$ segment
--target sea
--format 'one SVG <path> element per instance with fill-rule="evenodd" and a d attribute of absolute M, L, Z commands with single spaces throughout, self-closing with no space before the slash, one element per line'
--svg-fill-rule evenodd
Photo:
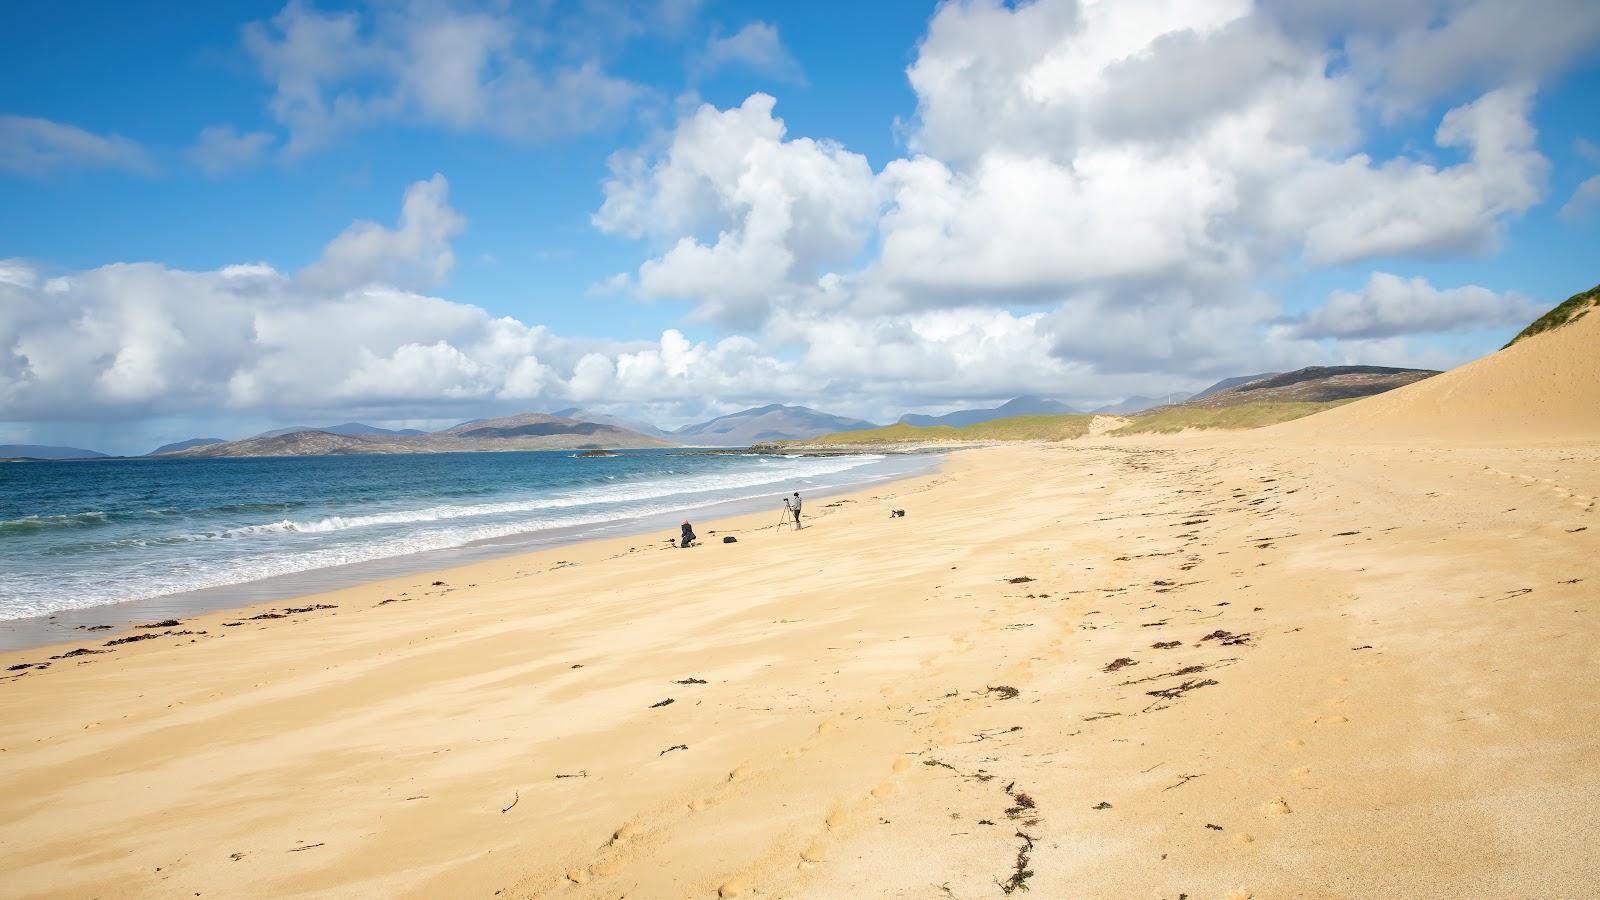
<path fill-rule="evenodd" d="M 227 608 L 586 539 L 659 529 L 661 541 L 676 534 L 679 519 L 771 508 L 776 516 L 787 493 L 820 496 L 929 470 L 931 457 L 867 455 L 828 457 L 734 454 L 666 449 L 619 451 L 613 456 L 583 458 L 571 451 L 501 452 L 274 458 L 124 459 L 0 464 L 0 626 L 28 619 L 117 622 L 142 613 Z M 0 645 L 38 640 L 37 634 L 8 641 L 0 627 Z"/>

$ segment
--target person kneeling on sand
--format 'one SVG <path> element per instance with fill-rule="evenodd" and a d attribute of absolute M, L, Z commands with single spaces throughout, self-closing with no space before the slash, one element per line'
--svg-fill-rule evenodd
<path fill-rule="evenodd" d="M 687 548 L 697 539 L 690 523 L 686 520 L 682 523 L 681 530 L 681 535 L 679 543 L 679 548 Z"/>

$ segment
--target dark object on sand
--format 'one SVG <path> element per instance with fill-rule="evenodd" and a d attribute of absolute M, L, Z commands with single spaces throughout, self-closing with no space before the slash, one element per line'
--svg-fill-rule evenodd
<path fill-rule="evenodd" d="M 729 535 L 730 536 L 724 536 L 722 541 L 725 544 L 737 543 L 737 538 L 733 536 Z"/>
<path fill-rule="evenodd" d="M 652 704 L 650 708 L 660 708 L 671 704 L 675 702 L 675 698 L 668 698 L 659 702 Z"/>
<path fill-rule="evenodd" d="M 156 628 L 166 628 L 175 627 L 181 624 L 178 620 L 172 619 L 168 619 L 163 621 L 138 625 L 134 626 L 137 628 L 149 629 Z"/>
<path fill-rule="evenodd" d="M 1105 666 L 1102 671 L 1109 673 L 1117 671 L 1123 668 L 1138 664 L 1134 659 L 1127 657 L 1122 657 L 1113 661 Z"/>
<path fill-rule="evenodd" d="M 1181 646 L 1181 641 L 1168 641 L 1166 642 L 1157 642 L 1151 645 L 1153 649 L 1169 649 Z"/>
<path fill-rule="evenodd" d="M 683 548 L 690 547 L 697 538 L 689 522 L 686 519 L 681 526 L 681 533 L 678 547 Z"/>
<path fill-rule="evenodd" d="M 1100 810 L 1109 809 L 1113 806 L 1107 802 L 1102 801 L 1093 807 L 1091 809 Z"/>
<path fill-rule="evenodd" d="M 899 518 L 905 516 L 905 510 L 901 509 L 891 510 L 891 518 Z"/>
<path fill-rule="evenodd" d="M 1007 700 L 1012 699 L 1018 696 L 1021 692 L 1016 688 L 1008 685 L 988 686 L 986 692 L 998 693 L 1001 700 Z"/>
<path fill-rule="evenodd" d="M 1006 579 L 1007 583 L 1015 584 L 1026 583 L 1034 581 L 1035 579 L 1025 576 L 1015 577 Z"/>

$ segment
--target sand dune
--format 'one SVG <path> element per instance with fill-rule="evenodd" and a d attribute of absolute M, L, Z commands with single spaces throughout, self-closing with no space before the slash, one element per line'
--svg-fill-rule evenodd
<path fill-rule="evenodd" d="M 1273 427 L 1262 439 L 1297 438 L 1308 441 L 1458 441 L 1497 446 L 1555 442 L 1600 440 L 1600 315 L 1588 315 L 1569 325 L 1533 336 L 1476 361 L 1428 379 L 1301 420 Z"/>

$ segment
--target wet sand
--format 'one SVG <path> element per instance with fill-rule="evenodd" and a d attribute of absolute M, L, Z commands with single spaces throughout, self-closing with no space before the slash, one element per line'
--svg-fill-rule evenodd
<path fill-rule="evenodd" d="M 205 615 L 111 648 L 97 640 L 0 656 L 4 665 L 51 663 L 0 675 L 0 863 L 9 896 L 200 896 L 989 897 L 1027 889 L 1033 896 L 1308 897 L 1583 896 L 1600 878 L 1600 698 L 1590 689 L 1600 647 L 1600 443 L 1509 449 L 1427 446 L 1306 447 L 1255 435 L 1001 447 L 954 454 L 943 471 L 810 506 L 812 528 L 779 533 L 766 513 L 697 527 L 707 544 L 684 551 L 623 537 L 340 590 L 245 613 Z M 75 646 L 107 652 L 50 660 Z"/>

